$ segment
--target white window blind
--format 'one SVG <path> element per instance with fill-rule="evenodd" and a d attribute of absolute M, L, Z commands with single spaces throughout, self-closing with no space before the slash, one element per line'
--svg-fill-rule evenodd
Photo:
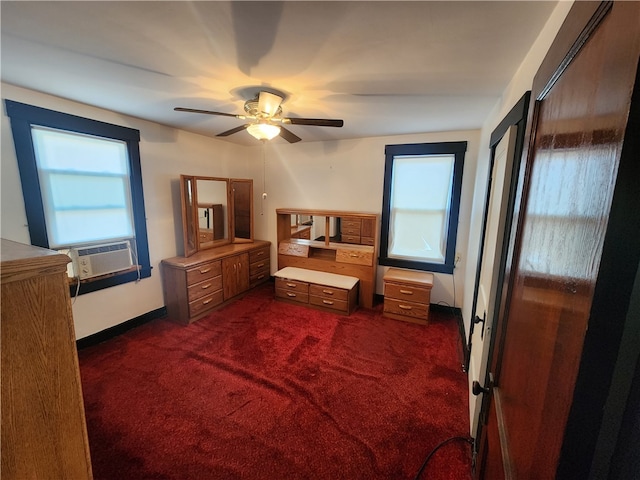
<path fill-rule="evenodd" d="M 434 155 L 394 156 L 394 163 L 391 190 L 389 238 L 389 257 L 393 258 L 444 263 L 446 254 L 447 232 L 455 158 L 454 154 Z"/>
<path fill-rule="evenodd" d="M 31 127 L 50 248 L 61 248 L 91 243 L 132 238 L 134 234 L 134 227 L 128 166 L 127 145 L 122 141 L 36 126 Z"/>

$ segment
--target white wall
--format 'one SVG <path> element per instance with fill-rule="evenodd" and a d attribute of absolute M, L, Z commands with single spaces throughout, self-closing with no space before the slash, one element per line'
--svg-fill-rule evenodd
<path fill-rule="evenodd" d="M 481 132 L 476 178 L 472 189 L 473 193 L 468 244 L 468 249 L 466 253 L 467 260 L 464 271 L 464 281 L 465 289 L 462 304 L 462 312 L 466 331 L 468 336 L 470 329 L 470 321 L 473 315 L 472 308 L 473 294 L 479 250 L 483 212 L 490 159 L 490 149 L 489 145 L 491 133 L 495 129 L 526 91 L 532 88 L 533 79 L 537 71 L 574 1 L 561 0 L 550 16 L 543 29 L 523 60 L 515 75 L 483 125 Z"/>

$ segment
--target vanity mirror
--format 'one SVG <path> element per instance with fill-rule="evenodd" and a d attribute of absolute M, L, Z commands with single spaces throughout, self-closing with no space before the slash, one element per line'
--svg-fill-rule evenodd
<path fill-rule="evenodd" d="M 369 245 L 374 245 L 375 227 L 375 223 L 374 219 L 339 215 L 331 216 L 296 214 L 291 214 L 291 238 L 296 238 L 320 241 L 326 241 L 327 233 L 329 237 L 329 242 L 336 243 L 343 243 Z"/>
<path fill-rule="evenodd" d="M 181 175 L 180 181 L 181 191 L 183 235 L 184 241 L 184 256 L 187 257 L 199 251 L 230 243 L 249 242 L 253 241 L 252 206 L 252 180 L 245 180 L 211 177 Z"/>

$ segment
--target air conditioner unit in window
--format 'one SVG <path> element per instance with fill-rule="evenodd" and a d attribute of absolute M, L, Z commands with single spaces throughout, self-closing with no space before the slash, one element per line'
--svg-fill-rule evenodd
<path fill-rule="evenodd" d="M 128 269 L 133 265 L 130 245 L 129 241 L 123 241 L 121 242 L 72 248 L 70 254 L 77 274 L 80 279 L 84 279 Z"/>

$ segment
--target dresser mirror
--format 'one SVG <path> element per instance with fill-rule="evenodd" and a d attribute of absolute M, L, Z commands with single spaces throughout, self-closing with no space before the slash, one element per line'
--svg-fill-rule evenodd
<path fill-rule="evenodd" d="M 375 223 L 371 220 L 354 219 L 349 217 L 333 216 L 305 215 L 303 214 L 291 214 L 291 238 L 295 238 L 319 241 L 326 243 L 326 236 L 328 235 L 328 241 L 332 243 L 343 243 L 354 244 L 373 245 Z"/>
<path fill-rule="evenodd" d="M 181 175 L 181 188 L 182 218 L 184 245 L 184 256 L 188 257 L 199 251 L 234 242 L 251 242 L 253 238 L 253 200 L 253 191 L 252 180 L 243 180 L 213 177 Z"/>

